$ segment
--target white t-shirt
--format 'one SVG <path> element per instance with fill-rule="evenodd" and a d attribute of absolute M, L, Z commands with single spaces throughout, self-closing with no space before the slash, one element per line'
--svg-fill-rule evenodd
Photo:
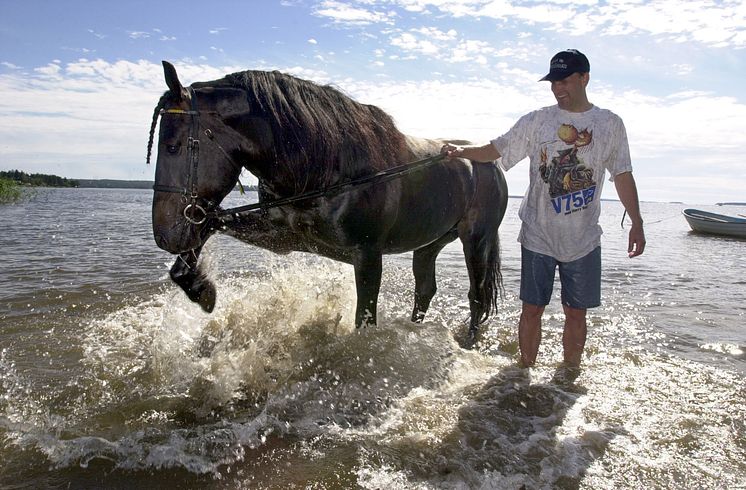
<path fill-rule="evenodd" d="M 518 241 L 529 250 L 551 256 L 561 262 L 569 262 L 585 256 L 599 245 L 602 231 L 598 223 L 600 214 L 600 200 L 605 170 L 609 171 L 611 182 L 615 176 L 632 170 L 625 127 L 620 117 L 610 111 L 593 106 L 590 110 L 580 113 L 565 111 L 554 105 L 524 115 L 506 134 L 490 141 L 501 155 L 500 164 L 504 170 L 508 170 L 526 157 L 530 157 L 530 183 L 519 212 L 522 223 Z"/>

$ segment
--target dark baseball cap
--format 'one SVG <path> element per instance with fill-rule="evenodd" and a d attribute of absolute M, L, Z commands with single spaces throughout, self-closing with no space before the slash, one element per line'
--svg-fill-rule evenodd
<path fill-rule="evenodd" d="M 586 55 L 575 49 L 569 49 L 560 52 L 553 56 L 550 62 L 550 70 L 548 74 L 538 81 L 559 81 L 575 73 L 586 73 L 590 71 L 590 65 Z"/>

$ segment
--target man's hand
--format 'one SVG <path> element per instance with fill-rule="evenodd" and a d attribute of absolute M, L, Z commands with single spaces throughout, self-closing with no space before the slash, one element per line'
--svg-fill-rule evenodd
<path fill-rule="evenodd" d="M 641 255 L 644 251 L 646 243 L 643 227 L 641 223 L 637 224 L 632 224 L 629 234 L 628 255 L 631 258 Z"/>
<path fill-rule="evenodd" d="M 460 157 L 463 153 L 463 148 L 458 146 L 453 145 L 449 143 L 447 143 L 442 146 L 440 153 L 450 158 L 456 158 Z"/>
<path fill-rule="evenodd" d="M 500 154 L 491 143 L 486 144 L 483 146 L 468 146 L 464 147 L 454 145 L 450 143 L 445 143 L 441 149 L 441 154 L 446 156 L 449 158 L 463 158 L 478 162 L 491 162 L 500 158 Z"/>
<path fill-rule="evenodd" d="M 632 224 L 629 234 L 628 249 L 628 256 L 631 258 L 640 255 L 644 252 L 646 242 L 643 227 L 643 220 L 640 212 L 639 201 L 635 181 L 631 171 L 626 171 L 615 176 L 614 182 L 618 196 L 631 220 Z"/>

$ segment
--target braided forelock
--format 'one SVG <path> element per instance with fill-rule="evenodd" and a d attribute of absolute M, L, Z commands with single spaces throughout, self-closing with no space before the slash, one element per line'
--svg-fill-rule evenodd
<path fill-rule="evenodd" d="M 165 106 L 168 94 L 168 92 L 162 96 L 154 110 L 148 141 L 147 149 L 146 164 L 149 164 L 151 157 L 155 131 L 157 125 L 160 112 Z"/>

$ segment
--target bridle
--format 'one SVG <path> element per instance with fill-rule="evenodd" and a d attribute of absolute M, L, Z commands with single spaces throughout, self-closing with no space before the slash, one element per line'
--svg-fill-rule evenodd
<path fill-rule="evenodd" d="M 182 187 L 155 183 L 152 187 L 154 191 L 180 194 L 186 205 L 182 213 L 186 221 L 195 225 L 202 225 L 213 213 L 220 203 L 198 196 L 198 173 L 200 142 L 200 114 L 205 111 L 198 111 L 195 92 L 193 88 L 187 87 L 190 97 L 190 110 L 176 109 L 160 109 L 159 116 L 167 114 L 186 116 L 190 117 L 189 133 L 187 141 L 187 161 L 189 165 L 189 172 L 186 186 Z M 207 141 L 213 143 L 234 166 L 240 169 L 244 167 L 233 159 L 214 138 L 214 133 L 207 127 L 202 133 L 207 137 Z"/>

